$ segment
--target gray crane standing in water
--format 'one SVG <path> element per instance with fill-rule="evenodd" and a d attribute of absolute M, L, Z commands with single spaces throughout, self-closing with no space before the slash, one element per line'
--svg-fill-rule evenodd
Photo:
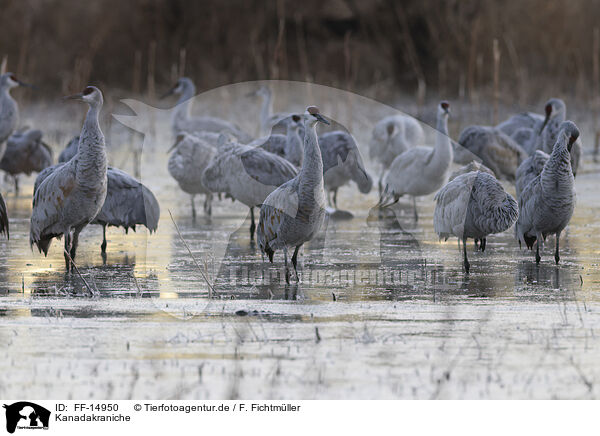
<path fill-rule="evenodd" d="M 17 79 L 15 75 L 11 73 L 5 73 L 0 76 L 0 159 L 3 156 L 6 146 L 5 142 L 16 128 L 18 127 L 19 121 L 19 112 L 17 103 L 10 94 L 11 89 L 20 86 L 24 86 L 31 87 L 31 86 Z"/>
<path fill-rule="evenodd" d="M 0 233 L 5 233 L 7 237 L 8 239 L 9 237 L 9 223 L 6 205 L 3 198 L 1 194 L 0 195 Z"/>
<path fill-rule="evenodd" d="M 212 192 L 202 184 L 202 174 L 216 154 L 216 149 L 203 140 L 191 134 L 183 133 L 178 136 L 175 143 L 168 152 L 172 152 L 168 162 L 168 169 L 169 173 L 178 183 L 181 189 L 191 195 L 192 220 L 196 221 L 196 211 L 194 199 L 197 194 L 205 194 L 204 211 L 209 217 L 212 212 Z"/>
<path fill-rule="evenodd" d="M 73 158 L 77 153 L 79 141 L 80 138 L 78 134 L 71 139 L 67 145 L 61 152 L 59 155 L 58 162 L 60 163 L 67 162 Z"/>
<path fill-rule="evenodd" d="M 470 265 L 467 257 L 466 242 L 467 238 L 473 238 L 481 241 L 481 250 L 485 251 L 486 239 L 488 235 L 502 232 L 508 229 L 517 220 L 518 212 L 517 203 L 513 197 L 507 193 L 494 176 L 482 171 L 472 171 L 458 176 L 444 186 L 435 196 L 436 205 L 434 213 L 434 228 L 440 239 L 455 236 L 462 240 L 463 248 L 463 263 L 466 273 L 469 273 Z"/>
<path fill-rule="evenodd" d="M 323 162 L 316 132 L 316 126 L 318 122 L 329 123 L 319 112 L 317 107 L 311 106 L 306 109 L 304 116 L 305 129 L 303 165 L 298 175 L 273 191 L 265 200 L 260 210 L 260 215 L 257 233 L 257 240 L 261 251 L 267 255 L 272 264 L 275 250 L 282 249 L 284 253 L 285 273 L 286 282 L 289 283 L 290 273 L 288 265 L 288 247 L 295 247 L 291 261 L 298 281 L 297 264 L 297 258 L 299 249 L 304 243 L 313 239 L 320 229 L 325 218 L 325 196 L 323 174 Z"/>
<path fill-rule="evenodd" d="M 523 190 L 519 199 L 519 215 L 516 226 L 515 232 L 520 244 L 525 244 L 529 249 L 533 249 L 533 244 L 536 243 L 536 263 L 540 262 L 541 258 L 540 254 L 545 238 L 551 234 L 556 234 L 555 253 L 555 262 L 559 263 L 559 240 L 561 232 L 568 224 L 573 214 L 576 198 L 574 187 L 574 178 L 571 166 L 570 152 L 573 145 L 579 136 L 579 131 L 575 124 L 569 121 L 565 121 L 560 126 L 558 137 L 551 154 L 540 174 L 531 181 Z"/>
<path fill-rule="evenodd" d="M 367 172 L 363 162 L 355 140 L 348 132 L 340 131 L 335 131 L 322 134 L 318 138 L 318 143 L 321 151 L 324 173 L 324 184 L 328 199 L 329 205 L 337 208 L 337 191 L 341 187 L 352 181 L 357 185 L 360 192 L 366 194 L 371 191 L 373 180 Z M 329 195 L 332 192 L 332 199 L 330 202 Z"/>
<path fill-rule="evenodd" d="M 384 118 L 377 122 L 373 130 L 371 139 L 369 145 L 369 155 L 371 159 L 379 162 L 382 167 L 378 184 L 380 196 L 383 191 L 382 181 L 385 174 L 396 157 L 408 150 L 409 148 L 423 145 L 425 138 L 423 130 L 421 126 L 417 120 L 410 116 L 404 115 L 393 115 Z"/>
<path fill-rule="evenodd" d="M 215 193 L 224 193 L 247 206 L 250 210 L 250 239 L 253 240 L 256 227 L 254 213 L 254 207 L 260 206 L 271 192 L 297 175 L 298 171 L 289 161 L 260 147 L 256 147 L 234 143 L 224 143 L 218 149 L 218 153 L 202 174 L 202 185 Z"/>
<path fill-rule="evenodd" d="M 407 194 L 413 197 L 414 219 L 418 221 L 418 216 L 416 204 L 416 197 L 432 194 L 442 187 L 447 180 L 450 166 L 453 160 L 453 151 L 448 132 L 448 122 L 450 107 L 448 101 L 443 101 L 438 105 L 437 112 L 436 141 L 434 147 L 414 147 L 409 149 L 395 158 L 384 178 L 384 183 L 386 187 L 381 200 L 382 205 L 392 197 L 394 203 L 398 201 L 400 196 Z"/>
<path fill-rule="evenodd" d="M 95 224 L 103 226 L 103 240 L 101 246 L 101 251 L 104 257 L 107 249 L 106 226 L 123 227 L 127 233 L 129 229 L 136 230 L 136 225 L 144 225 L 151 233 L 157 230 L 160 213 L 160 205 L 151 190 L 131 176 L 120 169 L 107 167 L 107 195 L 101 210 L 90 224 Z M 36 179 L 34 187 L 34 194 L 45 179 L 66 163 L 60 163 L 42 171 Z"/>
<path fill-rule="evenodd" d="M 183 132 L 191 133 L 206 132 L 226 133 L 231 135 L 244 143 L 250 142 L 252 138 L 233 123 L 219 118 L 206 116 L 196 117 L 192 117 L 190 113 L 192 104 L 192 99 L 196 94 L 196 89 L 191 79 L 182 76 L 177 82 L 162 98 L 165 98 L 172 94 L 176 94 L 180 96 L 176 107 L 173 113 L 172 124 L 172 128 L 175 136 Z"/>
<path fill-rule="evenodd" d="M 99 116 L 103 103 L 102 93 L 97 87 L 88 86 L 81 93 L 67 97 L 87 103 L 89 107 L 81 132 L 77 156 L 55 170 L 40 183 L 34 195 L 30 229 L 30 246 L 36 245 L 39 251 L 47 255 L 52 239 L 64 236 L 64 255 L 67 272 L 71 271 L 75 257 L 80 232 L 88 224 L 92 222 L 103 206 L 107 191 L 107 159 L 104 136 L 99 126 Z"/>
<path fill-rule="evenodd" d="M 19 174 L 23 174 L 29 175 L 33 172 L 40 172 L 53 164 L 52 150 L 47 144 L 42 141 L 42 131 L 35 129 L 31 129 L 23 132 L 14 133 L 9 137 L 4 155 L 0 161 L 0 169 L 3 170 L 13 177 L 15 185 L 15 192 L 18 196 L 19 188 L 18 180 Z"/>

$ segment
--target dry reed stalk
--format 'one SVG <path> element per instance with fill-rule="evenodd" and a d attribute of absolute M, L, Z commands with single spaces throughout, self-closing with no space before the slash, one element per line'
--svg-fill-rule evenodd
<path fill-rule="evenodd" d="M 185 246 L 193 261 L 200 272 L 207 285 L 209 289 L 209 298 L 212 298 L 214 291 L 214 287 L 210 282 L 206 274 L 202 269 L 192 253 L 191 249 L 183 237 L 174 219 L 170 210 L 168 210 L 169 214 L 177 232 L 181 240 Z"/>

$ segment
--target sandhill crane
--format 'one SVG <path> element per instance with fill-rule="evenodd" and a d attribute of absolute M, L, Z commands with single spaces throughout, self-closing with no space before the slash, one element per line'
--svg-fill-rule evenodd
<path fill-rule="evenodd" d="M 136 225 L 144 225 L 151 233 L 157 229 L 160 212 L 160 207 L 156 198 L 150 189 L 120 169 L 107 167 L 107 191 L 106 198 L 100 211 L 91 223 L 103 226 L 103 240 L 101 246 L 101 252 L 105 255 L 107 246 L 106 231 L 106 226 L 123 227 L 127 233 L 130 228 L 136 231 Z M 66 163 L 60 163 L 42 171 L 36 179 L 34 187 L 34 194 L 46 178 Z"/>
<path fill-rule="evenodd" d="M 415 222 L 418 218 L 416 203 L 416 197 L 430 194 L 440 189 L 447 180 L 449 168 L 453 160 L 453 151 L 448 132 L 449 102 L 443 101 L 438 105 L 437 114 L 437 129 L 435 147 L 414 147 L 397 156 L 392 163 L 388 172 L 383 180 L 386 187 L 383 197 L 394 197 L 394 203 L 398 201 L 400 196 L 407 194 L 413 197 L 414 214 Z"/>
<path fill-rule="evenodd" d="M 9 137 L 4 155 L 0 161 L 0 168 L 12 176 L 15 184 L 15 192 L 17 196 L 19 189 L 18 178 L 19 174 L 23 173 L 29 175 L 33 172 L 39 172 L 53 164 L 52 151 L 49 146 L 42 141 L 42 132 L 39 130 L 26 130 L 28 131 L 14 133 Z"/>
<path fill-rule="evenodd" d="M 377 122 L 373 130 L 369 146 L 369 155 L 370 159 L 379 162 L 382 167 L 378 184 L 380 195 L 382 191 L 382 181 L 385 173 L 395 158 L 407 150 L 411 147 L 423 145 L 424 141 L 424 132 L 419 122 L 412 117 L 405 115 L 392 115 L 384 118 Z"/>
<path fill-rule="evenodd" d="M 106 197 L 107 187 L 107 160 L 104 137 L 99 124 L 99 115 L 103 102 L 102 92 L 94 86 L 87 86 L 83 92 L 67 98 L 85 101 L 90 106 L 82 128 L 77 156 L 55 170 L 40 184 L 34 196 L 30 230 L 30 246 L 37 245 L 39 251 L 47 255 L 52 238 L 64 236 L 64 254 L 67 271 L 71 272 L 72 262 L 75 258 L 79 234 L 83 228 L 93 220 L 101 209 Z"/>
<path fill-rule="evenodd" d="M 293 115 L 281 121 L 286 125 L 286 135 L 274 133 L 267 137 L 256 139 L 247 145 L 258 146 L 268 151 L 286 159 L 298 168 L 302 165 L 302 138 L 300 134 L 301 118 L 299 115 Z"/>
<path fill-rule="evenodd" d="M 1 194 L 0 195 L 0 233 L 5 233 L 7 237 L 8 239 L 9 237 L 9 224 L 8 215 L 5 202 Z"/>
<path fill-rule="evenodd" d="M 517 200 L 521 197 L 522 192 L 527 185 L 541 173 L 545 164 L 549 158 L 548 154 L 540 150 L 537 150 L 522 162 L 519 166 L 516 173 L 516 190 Z"/>
<path fill-rule="evenodd" d="M 207 116 L 193 117 L 190 115 L 192 103 L 192 99 L 196 93 L 196 89 L 191 79 L 182 76 L 177 82 L 162 98 L 165 98 L 173 93 L 181 96 L 173 113 L 172 122 L 172 128 L 175 135 L 185 132 L 190 133 L 195 133 L 204 131 L 220 133 L 227 133 L 233 136 L 245 144 L 253 139 L 233 123 L 219 118 Z"/>
<path fill-rule="evenodd" d="M 191 195 L 192 219 L 194 222 L 196 218 L 196 212 L 194 199 L 197 194 L 205 194 L 205 199 L 203 208 L 205 213 L 210 216 L 212 211 L 212 193 L 202 182 L 202 174 L 216 154 L 216 149 L 203 140 L 191 134 L 183 133 L 178 136 L 176 141 L 169 151 L 173 151 L 168 162 L 168 170 L 170 174 L 178 183 L 181 189 Z"/>
<path fill-rule="evenodd" d="M 349 133 L 342 131 L 334 131 L 323 134 L 318 137 L 318 143 L 321 151 L 324 173 L 324 184 L 330 206 L 332 205 L 337 208 L 337 192 L 340 187 L 346 184 L 350 181 L 354 181 L 357 185 L 361 193 L 365 194 L 369 193 L 372 187 L 372 179 L 367 173 L 354 138 Z M 333 195 L 332 201 L 328 198 L 331 192 Z"/>
<path fill-rule="evenodd" d="M 480 171 L 473 171 L 458 176 L 443 187 L 435 196 L 436 205 L 434 213 L 434 228 L 440 239 L 447 239 L 451 236 L 455 236 L 462 240 L 463 248 L 463 262 L 466 273 L 469 273 L 470 267 L 467 256 L 466 243 L 467 238 L 473 238 L 481 241 L 481 250 L 485 249 L 486 239 L 488 235 L 502 232 L 508 229 L 517 220 L 518 212 L 517 203 L 513 197 L 507 193 L 493 175 Z"/>
<path fill-rule="evenodd" d="M 58 162 L 60 163 L 67 162 L 73 158 L 77 153 L 80 135 L 76 135 L 68 142 L 67 146 L 63 149 L 59 155 Z"/>
<path fill-rule="evenodd" d="M 558 137 L 553 149 L 539 176 L 535 177 L 523 190 L 519 199 L 519 217 L 517 221 L 515 232 L 520 244 L 524 243 L 531 250 L 536 240 L 536 263 L 541 262 L 540 251 L 543 247 L 544 239 L 551 234 L 556 234 L 555 261 L 559 263 L 559 239 L 562 231 L 570 221 L 574 210 L 576 197 L 574 189 L 574 177 L 571 169 L 570 156 L 570 150 L 579 136 L 579 131 L 575 124 L 569 121 L 564 121 L 560 126 Z"/>
<path fill-rule="evenodd" d="M 253 240 L 256 227 L 254 216 L 254 207 L 261 205 L 270 193 L 279 186 L 296 176 L 298 171 L 289 161 L 259 147 L 230 143 L 226 143 L 219 147 L 217 156 L 212 160 L 202 175 L 202 184 L 212 192 L 224 192 L 232 198 L 239 201 L 249 207 L 251 216 L 250 239 Z"/>
<path fill-rule="evenodd" d="M 24 86 L 31 87 L 31 86 L 17 79 L 15 75 L 11 73 L 5 73 L 0 76 L 0 158 L 2 158 L 6 146 L 5 142 L 16 128 L 18 127 L 19 121 L 19 112 L 17 103 L 10 94 L 11 89 L 20 86 Z"/>
<path fill-rule="evenodd" d="M 538 148 L 548 154 L 551 154 L 558 135 L 561 124 L 566 120 L 566 106 L 563 100 L 556 98 L 551 98 L 546 104 L 545 108 L 546 116 L 541 129 L 541 139 L 538 144 Z M 579 165 L 582 152 L 582 147 L 581 140 L 579 137 L 570 149 L 571 165 L 574 177 L 576 176 Z"/>
<path fill-rule="evenodd" d="M 325 216 L 325 197 L 323 175 L 323 163 L 316 133 L 316 126 L 317 122 L 329 123 L 319 112 L 317 107 L 311 106 L 306 109 L 304 116 L 305 129 L 303 165 L 298 175 L 273 191 L 265 200 L 261 207 L 257 238 L 260 250 L 267 255 L 272 264 L 275 250 L 282 249 L 284 253 L 285 273 L 286 282 L 289 283 L 290 273 L 288 265 L 288 247 L 295 247 L 291 261 L 296 274 L 296 280 L 299 281 L 297 270 L 297 257 L 299 249 L 304 243 L 313 239 L 321 227 Z"/>
<path fill-rule="evenodd" d="M 492 170 L 498 179 L 505 179 L 511 181 L 515 181 L 515 173 L 518 166 L 527 156 L 527 152 L 508 136 L 497 129 L 487 126 L 469 126 L 462 131 L 458 140 L 459 144 L 477 156 L 482 162 L 486 166 Z"/>

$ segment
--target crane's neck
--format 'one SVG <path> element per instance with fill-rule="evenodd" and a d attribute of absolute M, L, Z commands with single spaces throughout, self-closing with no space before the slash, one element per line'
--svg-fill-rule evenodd
<path fill-rule="evenodd" d="M 449 167 L 453 158 L 453 153 L 450 138 L 448 132 L 448 117 L 445 115 L 438 115 L 436 129 L 437 129 L 435 146 L 433 152 L 433 157 L 430 165 L 437 170 L 435 171 L 440 171 L 445 172 Z"/>
<path fill-rule="evenodd" d="M 263 100 L 260 113 L 260 117 L 263 127 L 263 129 L 268 130 L 268 126 L 269 118 L 272 113 L 272 99 L 271 94 L 272 93 L 268 92 L 263 96 Z M 270 132 L 266 132 L 267 134 Z"/>
<path fill-rule="evenodd" d="M 299 174 L 300 184 L 300 199 L 317 200 L 315 194 L 324 192 L 323 171 L 323 163 L 316 132 L 316 124 L 305 123 L 305 132 L 303 152 L 303 160 L 302 167 Z"/>
<path fill-rule="evenodd" d="M 177 130 L 177 125 L 181 122 L 185 122 L 190 116 L 192 104 L 192 99 L 195 94 L 195 87 L 186 87 L 181 94 L 173 113 L 173 125 Z"/>
<path fill-rule="evenodd" d="M 288 126 L 286 134 L 286 155 L 290 161 L 296 163 L 301 167 L 303 160 L 303 151 L 302 140 L 300 137 L 298 128 Z"/>
<path fill-rule="evenodd" d="M 106 184 L 107 161 L 104 136 L 100 128 L 99 119 L 100 105 L 91 105 L 87 113 L 80 136 L 78 151 L 78 160 L 76 177 L 79 185 L 85 189 L 94 190 L 94 191 L 103 186 L 102 181 Z"/>
<path fill-rule="evenodd" d="M 0 121 L 0 144 L 9 137 L 13 130 L 17 128 L 19 120 L 18 106 L 16 102 L 10 94 L 10 87 L 4 87 L 0 89 L 0 114 L 2 114 Z"/>
<path fill-rule="evenodd" d="M 551 193 L 555 195 L 568 197 L 572 195 L 573 189 L 574 177 L 572 171 L 570 159 L 570 154 L 567 147 L 568 138 L 565 134 L 559 133 L 559 137 L 546 164 L 545 164 L 540 176 L 543 190 L 545 194 Z"/>

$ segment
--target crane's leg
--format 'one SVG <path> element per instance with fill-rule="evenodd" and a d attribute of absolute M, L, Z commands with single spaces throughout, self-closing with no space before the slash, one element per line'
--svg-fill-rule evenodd
<path fill-rule="evenodd" d="M 288 253 L 287 246 L 283 246 L 284 256 L 285 276 L 286 284 L 289 284 L 290 282 L 290 273 L 288 265 Z"/>
<path fill-rule="evenodd" d="M 417 197 L 413 196 L 414 215 L 414 220 L 417 221 L 418 221 L 418 215 L 416 202 L 416 198 Z"/>
<path fill-rule="evenodd" d="M 107 241 L 106 240 L 106 225 L 104 224 L 102 225 L 103 231 L 103 241 L 101 245 L 101 252 L 104 254 L 106 254 Z"/>
<path fill-rule="evenodd" d="M 333 190 L 333 204 L 336 210 L 337 208 L 337 190 L 338 190 L 337 188 Z"/>
<path fill-rule="evenodd" d="M 555 255 L 555 260 L 556 264 L 558 264 L 560 259 L 559 252 L 559 242 L 560 234 L 561 232 L 559 231 L 556 235 Z"/>
<path fill-rule="evenodd" d="M 205 195 L 205 213 L 209 216 L 211 216 L 212 212 L 212 194 L 210 193 Z"/>
<path fill-rule="evenodd" d="M 194 199 L 194 195 L 191 195 L 191 199 L 192 215 L 192 222 L 195 223 L 196 221 L 196 212 Z"/>
<path fill-rule="evenodd" d="M 19 191 L 19 181 L 18 176 L 15 175 L 14 177 L 15 191 L 15 196 L 18 197 Z"/>
<path fill-rule="evenodd" d="M 539 264 L 541 260 L 540 251 L 542 248 L 543 250 L 543 238 L 541 233 L 537 233 L 536 238 L 536 263 Z"/>
<path fill-rule="evenodd" d="M 254 241 L 254 235 L 256 227 L 254 213 L 254 207 L 250 207 L 251 220 L 250 229 L 250 240 L 253 241 Z"/>
<path fill-rule="evenodd" d="M 299 278 L 297 270 L 297 257 L 299 249 L 301 246 L 302 245 L 298 245 L 295 249 L 291 260 L 293 265 L 296 276 L 296 282 L 299 282 Z"/>
<path fill-rule="evenodd" d="M 69 256 L 69 255 L 71 248 L 71 240 L 70 229 L 68 232 L 64 233 L 64 252 L 65 264 L 67 272 L 68 273 L 72 272 L 71 271 L 71 262 Z"/>
<path fill-rule="evenodd" d="M 465 237 L 464 236 L 462 240 L 463 248 L 463 253 L 464 259 L 463 261 L 465 270 L 467 274 L 469 274 L 470 266 L 467 256 L 466 242 L 467 238 Z"/>
<path fill-rule="evenodd" d="M 481 240 L 481 245 L 480 243 L 481 251 L 483 252 L 485 251 L 487 240 L 488 239 L 484 238 L 482 239 Z"/>
<path fill-rule="evenodd" d="M 383 190 L 383 185 L 382 187 L 383 179 L 383 171 L 378 181 L 378 185 L 379 195 L 381 197 Z"/>
<path fill-rule="evenodd" d="M 331 198 L 331 191 L 327 190 L 329 191 L 326 191 L 327 201 L 329 206 L 332 207 L 333 207 L 332 201 Z"/>
<path fill-rule="evenodd" d="M 71 242 L 71 249 L 70 251 L 71 259 L 73 262 L 76 256 L 76 249 L 77 251 L 79 233 L 80 233 L 84 226 L 80 226 L 80 227 L 75 228 L 73 232 L 73 236 Z"/>

